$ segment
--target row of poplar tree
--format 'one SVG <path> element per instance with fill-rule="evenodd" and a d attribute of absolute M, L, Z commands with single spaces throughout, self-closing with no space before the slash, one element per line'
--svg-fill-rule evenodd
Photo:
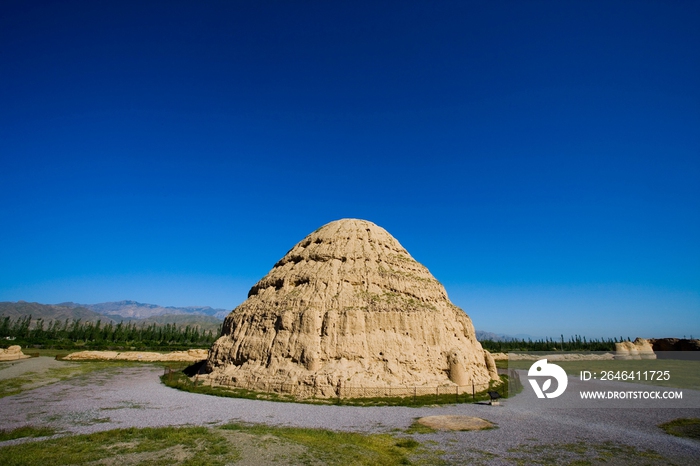
<path fill-rule="evenodd" d="M 620 337 L 620 339 L 614 338 L 587 339 L 579 335 L 572 336 L 566 341 L 562 335 L 560 339 L 547 338 L 535 340 L 530 339 L 526 340 L 521 340 L 513 339 L 505 341 L 482 340 L 481 344 L 484 349 L 493 352 L 524 351 L 550 351 L 554 350 L 569 351 L 615 351 L 615 343 L 630 340 Z"/>
<path fill-rule="evenodd" d="M 59 348 L 69 348 L 77 345 L 98 348 L 127 346 L 140 348 L 209 347 L 218 338 L 220 331 L 203 331 L 197 326 L 178 326 L 174 324 L 161 325 L 130 322 L 108 323 L 104 326 L 101 321 L 59 320 L 45 321 L 41 319 L 32 320 L 31 315 L 14 319 L 8 317 L 0 318 L 0 338 L 25 346 L 39 346 Z M 549 338 L 534 340 L 513 340 L 503 341 L 484 340 L 480 342 L 485 349 L 494 352 L 521 351 L 550 351 L 554 350 L 571 351 L 614 351 L 616 342 L 625 341 L 622 337 L 606 339 L 588 339 L 575 334 L 567 340 Z"/>
<path fill-rule="evenodd" d="M 172 349 L 176 347 L 209 347 L 218 337 L 220 332 L 205 331 L 196 326 L 178 326 L 174 324 L 161 325 L 130 322 L 108 323 L 104 326 L 100 320 L 96 322 L 66 319 L 65 321 L 56 320 L 46 321 L 40 318 L 33 321 L 31 316 L 19 317 L 15 319 L 0 316 L 0 338 L 25 346 L 37 346 L 59 348 L 67 348 L 78 346 L 101 348 L 110 347 L 167 348 Z"/>

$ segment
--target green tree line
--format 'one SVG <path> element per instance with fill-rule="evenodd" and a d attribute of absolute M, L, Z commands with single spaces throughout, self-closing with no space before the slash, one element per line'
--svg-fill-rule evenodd
<path fill-rule="evenodd" d="M 16 344 L 27 346 L 65 349 L 78 346 L 94 348 L 118 348 L 129 347 L 157 349 L 161 348 L 174 349 L 200 347 L 209 347 L 218 337 L 220 332 L 204 331 L 197 326 L 178 326 L 174 324 L 158 325 L 154 323 L 139 325 L 133 322 L 120 322 L 116 324 L 110 322 L 105 325 L 99 320 L 95 322 L 83 322 L 79 319 L 74 321 L 67 319 L 63 321 L 58 320 L 46 321 L 39 319 L 33 321 L 31 316 L 19 317 L 13 320 L 9 317 L 0 317 L 0 339 L 7 340 L 6 343 Z"/>
<path fill-rule="evenodd" d="M 563 336 L 559 339 L 548 338 L 535 340 L 519 340 L 515 339 L 504 341 L 484 340 L 480 342 L 483 348 L 492 352 L 525 351 L 551 351 L 555 350 L 562 351 L 615 351 L 615 343 L 631 340 L 620 337 L 620 339 L 614 338 L 588 339 L 579 335 L 573 335 L 568 340 L 564 340 Z"/>

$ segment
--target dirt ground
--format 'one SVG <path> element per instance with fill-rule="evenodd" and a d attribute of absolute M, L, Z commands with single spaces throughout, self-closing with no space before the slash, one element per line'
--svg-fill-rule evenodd
<path fill-rule="evenodd" d="M 663 432 L 657 424 L 682 417 L 700 417 L 700 409 L 582 409 L 534 411 L 518 402 L 518 398 L 502 400 L 500 406 L 469 404 L 419 407 L 364 407 L 315 405 L 217 397 L 183 392 L 165 386 L 158 380 L 164 368 L 151 364 L 84 366 L 101 369 L 65 377 L 66 373 L 73 373 L 75 364 L 92 364 L 60 362 L 44 356 L 21 361 L 0 364 L 0 385 L 22 379 L 45 384 L 34 388 L 21 387 L 19 393 L 0 398 L 0 429 L 10 429 L 27 425 L 48 426 L 69 434 L 88 433 L 126 427 L 203 426 L 214 427 L 228 423 L 244 423 L 313 428 L 366 433 L 398 433 L 410 435 L 417 441 L 439 452 L 448 464 L 474 463 L 488 465 L 569 463 L 583 459 L 593 465 L 603 460 L 623 464 L 660 464 L 695 465 L 700 457 L 700 441 L 674 437 Z M 273 437 L 248 436 L 242 432 L 226 432 L 242 451 L 239 464 L 305 464 L 310 460 L 301 447 Z M 427 416 L 465 416 L 486 419 L 496 428 L 474 431 L 411 431 L 416 419 Z M 62 379 L 51 384 L 52 374 L 60 374 Z M 0 442 L 1 447 L 17 441 Z"/>

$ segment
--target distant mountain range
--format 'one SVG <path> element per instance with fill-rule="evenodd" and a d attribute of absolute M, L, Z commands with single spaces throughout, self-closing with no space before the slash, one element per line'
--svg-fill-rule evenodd
<path fill-rule="evenodd" d="M 30 315 L 35 319 L 41 318 L 45 320 L 72 320 L 92 321 L 101 320 L 106 323 L 114 320 L 81 306 L 67 307 L 69 306 L 44 304 L 21 301 L 17 302 L 0 302 L 0 316 L 5 317 L 9 316 L 13 319 Z"/>
<path fill-rule="evenodd" d="M 509 341 L 515 339 L 509 336 L 496 334 L 491 332 L 476 330 L 476 337 L 478 341 L 490 340 L 493 341 Z"/>
<path fill-rule="evenodd" d="M 529 334 L 521 334 L 511 335 L 495 334 L 495 333 L 477 330 L 476 335 L 478 341 L 490 340 L 495 341 L 500 341 L 529 340 L 537 341 L 538 340 L 543 340 L 547 337 L 539 336 L 533 336 Z"/>
<path fill-rule="evenodd" d="M 189 307 L 164 307 L 153 304 L 140 303 L 135 301 L 128 300 L 101 303 L 95 304 L 80 304 L 72 302 L 66 302 L 55 305 L 60 306 L 74 308 L 84 308 L 103 315 L 115 315 L 125 318 L 142 319 L 165 315 L 176 315 L 181 314 L 211 316 L 216 318 L 222 320 L 229 314 L 231 310 L 221 309 L 215 309 L 208 306 L 202 307 L 191 306 Z"/>
<path fill-rule="evenodd" d="M 139 303 L 134 301 L 125 301 L 87 305 L 70 302 L 57 304 L 44 304 L 19 301 L 17 302 L 0 302 L 0 317 L 9 317 L 13 319 L 31 315 L 34 323 L 39 319 L 46 321 L 58 320 L 63 321 L 67 319 L 71 321 L 79 320 L 95 322 L 99 320 L 104 324 L 125 321 L 131 321 L 147 325 L 154 323 L 158 325 L 173 324 L 180 326 L 197 326 L 204 330 L 218 331 L 222 321 L 229 311 L 207 307 L 163 307 L 156 305 Z"/>

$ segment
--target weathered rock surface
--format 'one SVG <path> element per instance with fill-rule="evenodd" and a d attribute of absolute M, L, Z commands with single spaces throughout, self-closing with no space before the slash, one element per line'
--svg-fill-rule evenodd
<path fill-rule="evenodd" d="M 29 358 L 30 356 L 23 354 L 20 345 L 14 345 L 4 349 L 0 348 L 0 361 L 6 361 L 22 359 Z"/>
<path fill-rule="evenodd" d="M 177 351 L 168 353 L 164 353 L 131 351 L 127 352 L 105 351 L 85 351 L 72 353 L 62 359 L 66 360 L 78 361 L 83 360 L 102 360 L 125 361 L 158 362 L 195 362 L 205 360 L 209 351 L 201 349 L 191 349 L 186 351 Z"/>
<path fill-rule="evenodd" d="M 634 342 L 627 341 L 615 343 L 615 359 L 625 360 L 636 359 L 656 359 L 656 355 L 648 340 L 637 337 Z"/>
<path fill-rule="evenodd" d="M 484 349 L 484 355 L 485 363 L 491 379 L 494 380 L 498 380 L 499 378 L 495 360 L 491 353 Z"/>
<path fill-rule="evenodd" d="M 285 382 L 285 390 L 300 396 L 335 396 L 340 385 L 374 387 L 392 385 L 406 386 L 487 384 L 496 374 L 487 367 L 487 359 L 468 316 L 449 301 L 444 287 L 385 230 L 366 220 L 345 219 L 327 224 L 309 235 L 290 250 L 249 292 L 248 299 L 230 313 L 225 320 L 221 336 L 210 350 L 206 368 L 214 380 L 235 386 L 250 387 L 261 381 L 277 384 Z"/>

